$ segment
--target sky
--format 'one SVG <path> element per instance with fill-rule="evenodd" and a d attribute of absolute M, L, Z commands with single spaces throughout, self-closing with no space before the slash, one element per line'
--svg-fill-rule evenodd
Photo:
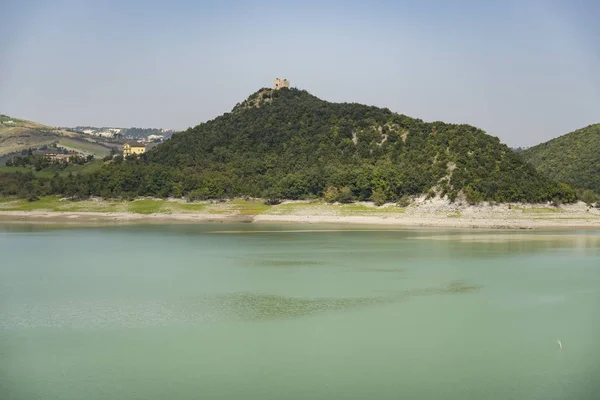
<path fill-rule="evenodd" d="M 275 77 L 289 78 L 291 85 L 332 102 L 354 102 L 383 107 L 422 120 L 472 124 L 512 146 L 529 146 L 600 121 L 600 0 L 410 1 L 300 1 L 102 0 L 92 1 L 62 0 L 0 0 L 0 113 L 56 126 L 145 127 L 185 129 L 224 114 L 261 87 L 271 86 Z"/>

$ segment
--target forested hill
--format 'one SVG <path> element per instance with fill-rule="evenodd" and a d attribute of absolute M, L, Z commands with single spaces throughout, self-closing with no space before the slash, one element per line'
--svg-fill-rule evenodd
<path fill-rule="evenodd" d="M 472 126 L 436 122 L 428 123 L 380 108 L 351 103 L 330 103 L 298 89 L 261 89 L 227 114 L 175 135 L 145 155 L 145 162 L 186 170 L 196 181 L 185 184 L 186 188 L 198 187 L 201 197 L 229 195 L 273 196 L 293 199 L 320 196 L 328 190 L 363 200 L 374 198 L 394 200 L 402 196 L 436 192 L 454 198 L 462 191 L 471 200 L 521 201 L 538 202 L 559 198 L 572 201 L 573 192 L 569 188 L 545 177 L 497 139 Z"/>
<path fill-rule="evenodd" d="M 559 137 L 526 150 L 522 153 L 523 157 L 531 163 L 540 171 L 554 178 L 568 183 L 574 187 L 593 190 L 600 194 L 600 124 L 594 124 Z"/>
<path fill-rule="evenodd" d="M 93 196 L 131 198 L 139 196 L 170 197 L 186 197 L 191 200 L 229 198 L 243 196 L 261 197 L 269 199 L 305 199 L 323 197 L 330 201 L 372 200 L 379 204 L 415 195 L 448 196 L 451 200 L 464 197 L 471 202 L 486 200 L 501 201 L 543 202 L 553 200 L 567 202 L 575 200 L 575 193 L 570 187 L 545 176 L 497 139 L 472 126 L 436 122 L 428 123 L 380 108 L 356 104 L 326 102 L 302 90 L 284 88 L 280 90 L 261 89 L 228 113 L 181 133 L 139 156 L 131 156 L 124 160 L 120 155 L 106 161 L 92 173 L 45 176 L 19 173 L 0 175 L 0 195 L 34 198 L 48 194 L 57 194 L 75 198 Z"/>

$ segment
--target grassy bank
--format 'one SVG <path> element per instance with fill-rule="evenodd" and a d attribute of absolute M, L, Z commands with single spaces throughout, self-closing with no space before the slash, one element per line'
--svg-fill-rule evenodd
<path fill-rule="evenodd" d="M 140 199 L 133 201 L 91 199 L 80 201 L 64 201 L 56 196 L 46 196 L 35 202 L 29 202 L 23 199 L 0 199 L 0 211 L 43 211 L 66 212 L 124 212 L 141 214 L 172 213 L 195 213 L 233 215 L 258 215 L 262 214 L 281 215 L 312 215 L 316 214 L 350 216 L 371 215 L 390 215 L 403 213 L 405 209 L 395 206 L 377 207 L 361 204 L 329 204 L 321 201 L 307 202 L 293 202 L 270 206 L 265 204 L 262 200 L 252 200 L 236 199 L 224 202 L 197 202 L 189 203 L 177 200 L 147 199 Z"/>

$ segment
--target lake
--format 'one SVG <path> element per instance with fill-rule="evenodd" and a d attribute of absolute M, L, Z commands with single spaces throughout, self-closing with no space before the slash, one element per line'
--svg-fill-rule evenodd
<path fill-rule="evenodd" d="M 84 227 L 0 223 L 0 399 L 246 399 L 591 399 L 600 397 L 600 231 L 500 231 L 413 229 L 399 230 L 344 226 L 225 224 L 185 225 L 107 225 Z"/>

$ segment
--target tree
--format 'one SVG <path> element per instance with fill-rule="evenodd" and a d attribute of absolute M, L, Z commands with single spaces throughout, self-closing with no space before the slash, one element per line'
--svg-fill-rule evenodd
<path fill-rule="evenodd" d="M 346 186 L 346 187 L 341 188 L 339 192 L 338 201 L 341 203 L 351 203 L 354 199 L 354 197 L 350 188 Z"/>

